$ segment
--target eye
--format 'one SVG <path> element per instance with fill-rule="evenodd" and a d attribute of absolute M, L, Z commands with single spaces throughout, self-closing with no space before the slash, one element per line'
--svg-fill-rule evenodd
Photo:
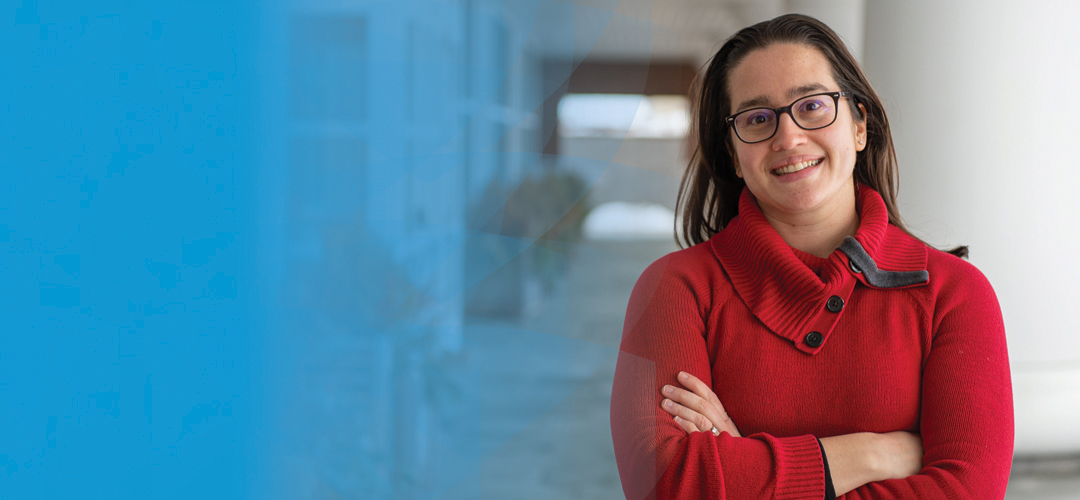
<path fill-rule="evenodd" d="M 800 106 L 798 111 L 803 112 L 811 112 L 818 111 L 827 106 L 822 100 L 818 99 L 811 99 L 802 102 Z"/>
<path fill-rule="evenodd" d="M 772 119 L 772 115 L 771 111 L 761 110 L 746 113 L 743 121 L 746 126 L 758 126 L 768 124 Z"/>

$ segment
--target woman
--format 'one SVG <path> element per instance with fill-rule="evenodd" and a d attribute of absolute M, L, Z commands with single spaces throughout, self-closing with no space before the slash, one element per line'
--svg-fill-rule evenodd
<path fill-rule="evenodd" d="M 612 433 L 626 497 L 741 499 L 777 498 L 984 499 L 1003 498 L 1012 459 L 1013 421 L 1008 357 L 999 305 L 987 280 L 965 260 L 929 247 L 906 231 L 896 210 L 896 162 L 884 107 L 851 55 L 830 28 L 809 17 L 790 14 L 744 29 L 729 39 L 711 61 L 701 81 L 695 123 L 698 146 L 680 194 L 684 236 L 695 245 L 660 259 L 644 272 L 630 298 L 612 397 Z"/>

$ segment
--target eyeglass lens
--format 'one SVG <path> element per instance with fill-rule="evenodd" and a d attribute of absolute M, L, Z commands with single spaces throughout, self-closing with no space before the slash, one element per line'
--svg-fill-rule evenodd
<path fill-rule="evenodd" d="M 806 130 L 826 127 L 836 119 L 836 103 L 831 95 L 814 95 L 799 100 L 791 105 L 791 115 L 797 125 Z M 742 140 L 748 142 L 757 142 L 767 139 L 773 135 L 778 125 L 778 120 L 774 110 L 766 108 L 757 108 L 745 111 L 735 116 L 734 123 L 737 133 Z"/>

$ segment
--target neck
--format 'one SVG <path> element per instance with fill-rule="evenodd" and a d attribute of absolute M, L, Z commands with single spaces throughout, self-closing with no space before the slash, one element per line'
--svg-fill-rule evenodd
<path fill-rule="evenodd" d="M 843 190 L 850 194 L 811 212 L 795 213 L 787 213 L 780 211 L 768 211 L 763 208 L 762 213 L 787 244 L 802 251 L 821 258 L 828 258 L 840 245 L 847 236 L 854 236 L 859 227 L 860 219 L 856 210 L 854 190 Z"/>

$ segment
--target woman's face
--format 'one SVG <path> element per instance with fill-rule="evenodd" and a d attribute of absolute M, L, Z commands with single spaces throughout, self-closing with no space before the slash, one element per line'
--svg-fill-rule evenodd
<path fill-rule="evenodd" d="M 866 135 L 865 120 L 857 120 L 843 97 L 838 104 L 836 121 L 827 127 L 814 130 L 804 130 L 796 125 L 788 114 L 780 114 L 776 135 L 762 142 L 746 144 L 730 131 L 736 166 L 764 213 L 769 217 L 782 218 L 814 213 L 837 214 L 839 209 L 855 201 L 852 176 L 857 152 L 864 148 Z M 775 108 L 785 106 L 806 95 L 842 90 L 834 80 L 829 62 L 821 52 L 810 46 L 787 43 L 776 43 L 750 53 L 730 71 L 729 84 L 733 114 L 746 109 L 763 106 Z"/>

